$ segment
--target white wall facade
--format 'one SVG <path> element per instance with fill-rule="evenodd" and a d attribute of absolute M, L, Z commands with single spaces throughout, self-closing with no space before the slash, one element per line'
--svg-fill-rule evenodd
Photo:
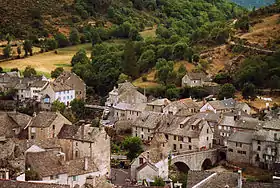
<path fill-rule="evenodd" d="M 75 91 L 73 90 L 66 90 L 68 91 L 63 91 L 55 92 L 55 100 L 57 100 L 64 103 L 66 105 L 70 105 L 70 102 L 75 99 Z"/>
<path fill-rule="evenodd" d="M 216 109 L 215 109 L 208 103 L 206 103 L 200 110 L 200 112 L 204 112 L 211 111 L 215 113 L 217 113 Z"/>

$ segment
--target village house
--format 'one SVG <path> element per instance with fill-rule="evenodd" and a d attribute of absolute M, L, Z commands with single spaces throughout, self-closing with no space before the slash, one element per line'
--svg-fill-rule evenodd
<path fill-rule="evenodd" d="M 114 119 L 117 120 L 129 120 L 133 121 L 137 119 L 145 109 L 146 108 L 146 104 L 145 103 L 135 104 L 123 103 L 121 102 L 113 106 L 114 112 Z"/>
<path fill-rule="evenodd" d="M 86 85 L 84 81 L 78 76 L 74 73 L 72 72 L 68 72 L 64 71 L 64 72 L 60 74 L 58 78 L 55 79 L 54 83 L 58 83 L 65 84 L 71 87 L 75 92 L 75 97 L 76 99 L 80 99 L 85 100 L 86 98 Z"/>
<path fill-rule="evenodd" d="M 213 130 L 205 119 L 196 118 L 195 116 L 185 117 L 178 117 L 171 115 L 164 115 L 160 123 L 160 127 L 156 131 L 156 133 L 163 133 L 168 141 L 168 145 L 172 147 L 172 152 L 194 151 L 205 150 L 209 149 L 213 147 L 212 143 L 213 141 Z"/>
<path fill-rule="evenodd" d="M 131 166 L 130 174 L 132 179 L 139 181 L 145 180 L 150 181 L 154 179 L 156 177 L 160 177 L 164 180 L 168 180 L 168 156 L 171 149 L 168 145 L 165 137 L 164 134 L 159 134 L 154 137 L 148 150 L 147 150 L 141 154 L 135 159 L 132 161 Z"/>
<path fill-rule="evenodd" d="M 51 138 L 56 138 L 61 129 L 64 124 L 71 124 L 71 122 L 58 112 L 52 112 L 42 111 L 37 114 L 34 114 L 31 121 L 26 128 L 28 132 L 28 139 L 43 140 Z"/>
<path fill-rule="evenodd" d="M 17 83 L 20 78 L 20 73 L 15 71 L 13 72 L 0 73 L 0 92 L 3 92 L 8 90 L 9 89 L 11 88 L 7 87 L 5 86 L 11 83 Z"/>
<path fill-rule="evenodd" d="M 39 182 L 52 183 L 64 185 L 68 185 L 72 188 L 77 185 L 82 187 L 86 182 L 89 177 L 93 178 L 97 178 L 103 174 L 99 171 L 94 162 L 91 158 L 78 159 L 67 161 L 65 159 L 65 154 L 61 152 L 53 151 L 45 151 L 41 152 L 30 152 L 26 154 L 26 171 L 31 173 L 25 174 L 26 180 L 31 180 Z M 28 174 L 32 174 L 32 172 L 36 176 L 28 176 Z M 92 186 L 95 186 L 94 181 Z"/>
<path fill-rule="evenodd" d="M 269 121 L 265 121 L 263 127 L 259 130 L 255 132 L 253 136 L 252 147 L 253 153 L 254 155 L 252 161 L 253 165 L 263 168 L 271 170 L 276 170 L 277 163 L 278 165 L 278 171 L 280 171 L 279 169 L 280 157 L 280 120 L 278 119 L 274 119 Z"/>
<path fill-rule="evenodd" d="M 50 97 L 50 98 L 54 98 L 54 101 L 57 100 L 63 103 L 67 106 L 69 106 L 71 101 L 75 99 L 75 90 L 70 86 L 66 84 L 58 82 L 53 82 L 52 84 L 51 82 L 51 87 L 54 92 L 54 96 L 51 96 L 47 93 Z"/>
<path fill-rule="evenodd" d="M 172 102 L 166 98 L 162 99 L 156 99 L 148 103 L 147 102 L 147 106 L 145 110 L 148 111 L 152 111 L 162 113 L 164 108 L 169 104 Z"/>
<path fill-rule="evenodd" d="M 141 117 L 137 118 L 133 123 L 132 121 L 132 134 L 134 137 L 138 137 L 146 141 L 151 141 L 156 130 L 160 125 L 163 114 L 162 113 L 154 112 L 144 112 L 139 116 Z"/>
<path fill-rule="evenodd" d="M 214 130 L 214 143 L 218 145 L 227 146 L 227 141 L 231 134 L 237 131 L 250 132 L 252 135 L 254 131 L 255 131 L 260 129 L 262 125 L 263 122 L 255 118 L 250 117 L 249 115 L 244 112 L 239 111 L 236 113 L 232 112 L 228 112 L 221 115 L 221 120 Z"/>
<path fill-rule="evenodd" d="M 163 113 L 166 114 L 171 114 L 179 116 L 187 116 L 192 115 L 198 112 L 199 112 L 200 107 L 198 103 L 197 103 L 191 99 L 187 98 L 188 99 L 184 99 L 176 101 L 170 103 L 163 109 Z"/>
<path fill-rule="evenodd" d="M 118 84 L 118 88 L 115 87 L 110 93 L 109 91 L 109 96 L 105 104 L 107 106 L 114 106 L 119 103 L 135 104 L 146 103 L 147 101 L 147 97 L 138 91 L 136 90 L 138 89 L 129 82 L 123 82 L 125 83 Z"/>
<path fill-rule="evenodd" d="M 187 73 L 182 79 L 182 87 L 186 87 L 187 86 L 191 87 L 206 86 L 211 85 L 211 79 L 204 73 L 196 73 L 190 72 L 192 73 Z"/>
<path fill-rule="evenodd" d="M 210 101 L 206 103 L 202 108 L 201 106 L 200 112 L 203 112 L 212 111 L 216 113 L 220 113 L 229 112 L 235 110 L 240 110 L 246 112 L 248 115 L 250 112 L 250 107 L 245 103 L 240 103 L 231 98 L 228 99 L 222 100 L 220 100 Z"/>
<path fill-rule="evenodd" d="M 250 164 L 252 159 L 252 139 L 253 135 L 252 132 L 244 132 L 238 131 L 231 134 L 231 135 L 228 139 L 227 159 L 227 161 L 235 163 L 245 163 Z"/>
<path fill-rule="evenodd" d="M 62 148 L 62 150 L 65 154 L 66 160 L 70 160 L 79 159 L 86 157 L 92 159 L 100 171 L 101 171 L 105 174 L 110 174 L 110 138 L 107 134 L 104 128 L 92 127 L 91 124 L 86 124 L 82 122 L 81 126 L 80 124 L 70 125 L 64 124 L 60 131 L 58 135 L 59 142 Z"/>

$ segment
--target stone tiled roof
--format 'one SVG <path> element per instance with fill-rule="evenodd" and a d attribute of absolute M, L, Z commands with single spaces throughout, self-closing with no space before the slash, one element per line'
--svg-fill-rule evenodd
<path fill-rule="evenodd" d="M 55 82 L 62 82 L 62 83 L 69 79 L 73 73 L 65 71 L 61 73 L 58 78 L 55 79 Z"/>
<path fill-rule="evenodd" d="M 55 92 L 67 91 L 72 90 L 72 87 L 64 83 L 57 82 L 53 82 L 52 81 L 51 86 Z"/>
<path fill-rule="evenodd" d="M 14 151 L 15 145 L 15 144 L 12 139 L 10 139 L 6 140 L 4 143 L 3 141 L 1 145 L 0 143 L 0 159 L 10 158 L 12 155 Z"/>
<path fill-rule="evenodd" d="M 280 128 L 280 119 L 273 119 L 269 121 L 265 121 L 263 127 L 263 128 L 267 129 L 271 129 L 278 130 L 279 132 Z"/>
<path fill-rule="evenodd" d="M 36 81 L 31 84 L 30 87 L 34 87 L 41 88 L 45 86 L 48 82 L 49 81 L 38 80 L 40 81 Z"/>
<path fill-rule="evenodd" d="M 92 127 L 90 124 L 78 126 L 79 125 L 67 125 L 65 124 L 61 129 L 58 135 L 58 138 L 61 139 L 70 139 L 84 141 L 91 142 L 95 142 L 95 134 L 96 136 L 99 132 L 99 128 L 95 127 Z"/>
<path fill-rule="evenodd" d="M 230 98 L 231 99 L 219 100 L 213 101 L 209 101 L 209 103 L 214 109 L 219 110 L 227 109 L 231 109 L 235 108 L 236 102 L 234 99 Z"/>
<path fill-rule="evenodd" d="M 147 105 L 158 106 L 165 106 L 171 103 L 171 101 L 166 98 L 162 98 L 164 99 L 156 99 L 147 104 Z"/>
<path fill-rule="evenodd" d="M 144 163 L 135 169 L 138 171 L 140 171 L 147 166 L 150 166 L 154 171 L 158 171 L 158 168 L 154 165 L 148 161 Z"/>
<path fill-rule="evenodd" d="M 187 73 L 187 74 L 191 81 L 192 80 L 199 80 L 210 81 L 210 80 L 205 73 L 196 73 L 190 72 L 192 73 Z"/>
<path fill-rule="evenodd" d="M 240 119 L 236 120 L 234 126 L 234 127 L 242 129 L 255 130 L 257 130 L 261 128 L 263 123 L 263 122 L 258 120 L 258 119 L 250 117 L 240 117 Z"/>
<path fill-rule="evenodd" d="M 140 117 L 139 117 L 133 122 L 133 126 L 137 127 L 141 127 L 145 128 L 154 129 L 158 127 L 160 122 L 163 115 L 162 113 L 152 112 L 146 112 L 146 111 L 141 113 Z"/>
<path fill-rule="evenodd" d="M 190 171 L 188 172 L 187 187 L 189 188 L 190 186 L 190 188 L 197 184 L 208 177 L 212 174 L 213 174 L 213 172 L 205 171 Z"/>
<path fill-rule="evenodd" d="M 227 172 L 221 172 L 219 173 L 218 173 L 210 179 L 200 186 L 200 188 L 225 188 L 227 185 L 229 188 L 233 188 L 237 187 L 238 183 L 238 181 L 239 175 L 237 173 Z"/>
<path fill-rule="evenodd" d="M 254 140 L 258 140 L 265 141 L 275 142 L 274 136 L 274 132 L 272 131 L 270 131 L 265 129 L 261 129 L 259 130 L 255 132 L 254 131 L 253 138 Z"/>
<path fill-rule="evenodd" d="M 136 90 L 137 88 L 130 82 L 126 82 L 118 84 L 118 93 L 119 95 L 124 92 L 130 90 Z"/>
<path fill-rule="evenodd" d="M 18 128 L 19 126 L 13 119 L 9 117 L 9 115 L 5 112 L 0 112 L 0 136 L 11 137 L 13 137 L 15 134 L 13 130 L 13 128 Z"/>
<path fill-rule="evenodd" d="M 218 113 L 210 112 L 198 112 L 200 113 L 196 113 L 196 114 L 192 116 L 199 119 L 205 119 L 206 121 L 213 122 L 219 122 L 220 120 L 220 115 Z"/>
<path fill-rule="evenodd" d="M 280 183 L 270 183 L 254 182 L 243 182 L 242 187 L 245 188 L 278 188 L 280 187 Z"/>
<path fill-rule="evenodd" d="M 231 135 L 228 139 L 229 143 L 230 141 L 233 142 L 238 142 L 247 144 L 251 144 L 252 143 L 253 133 L 251 132 L 244 132 L 238 131 L 236 132 L 235 132 L 232 134 Z"/>
<path fill-rule="evenodd" d="M 95 164 L 93 160 L 94 159 L 88 158 L 88 167 L 85 171 L 85 159 L 81 159 L 71 160 L 67 162 L 66 161 L 65 167 L 66 165 L 67 169 L 68 176 L 75 176 L 83 174 L 88 174 L 86 173 L 94 172 L 98 171 L 98 169 Z"/>
<path fill-rule="evenodd" d="M 133 104 L 123 103 L 121 102 L 115 105 L 114 106 L 115 109 L 124 110 L 128 110 L 141 112 L 144 111 L 145 107 L 146 109 L 146 105 L 145 103 L 139 104 Z"/>
<path fill-rule="evenodd" d="M 42 111 L 40 112 L 33 118 L 31 122 L 30 127 L 40 127 L 42 128 L 49 127 L 57 117 L 59 115 L 55 112 L 52 112 Z"/>
<path fill-rule="evenodd" d="M 27 182 L 22 181 L 8 180 L 4 180 L 0 179 L 0 188 L 70 188 L 70 185 L 61 185 L 55 184 L 43 183 Z"/>
<path fill-rule="evenodd" d="M 32 118 L 31 116 L 21 113 L 17 112 L 9 112 L 7 113 L 9 117 L 15 121 L 21 128 L 23 128 L 29 123 Z"/>

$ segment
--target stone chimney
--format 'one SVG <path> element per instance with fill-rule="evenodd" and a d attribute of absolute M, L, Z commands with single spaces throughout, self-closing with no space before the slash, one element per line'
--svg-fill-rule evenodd
<path fill-rule="evenodd" d="M 84 160 L 84 170 L 87 171 L 88 169 L 88 157 L 85 157 Z"/>

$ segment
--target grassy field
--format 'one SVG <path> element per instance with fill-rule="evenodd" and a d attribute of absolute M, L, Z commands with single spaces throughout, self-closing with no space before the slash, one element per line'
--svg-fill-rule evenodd
<path fill-rule="evenodd" d="M 79 49 L 83 48 L 87 51 L 88 57 L 90 57 L 92 45 L 89 43 L 87 44 L 83 44 L 69 47 L 65 48 L 57 49 L 58 54 L 56 54 L 52 51 L 28 57 L 23 59 L 19 59 L 8 61 L 2 62 L 0 63 L 0 67 L 7 70 L 13 68 L 17 68 L 22 71 L 23 70 L 28 66 L 35 68 L 38 73 L 49 75 L 51 71 L 58 67 L 62 67 L 66 70 L 70 70 L 71 69 L 71 65 L 70 63 L 73 56 Z"/>
<path fill-rule="evenodd" d="M 153 26 L 155 27 L 148 28 L 147 27 L 144 31 L 140 32 L 140 34 L 144 39 L 150 37 L 155 38 L 156 36 L 156 32 L 157 26 Z"/>

